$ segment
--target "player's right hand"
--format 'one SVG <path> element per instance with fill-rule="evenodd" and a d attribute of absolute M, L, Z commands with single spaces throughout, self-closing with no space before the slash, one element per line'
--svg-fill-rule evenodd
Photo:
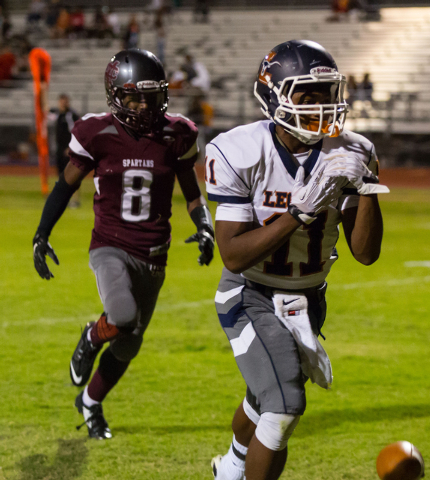
<path fill-rule="evenodd" d="M 351 154 L 337 154 L 333 159 L 329 160 L 327 167 L 325 168 L 324 175 L 332 177 L 345 177 L 357 190 L 360 195 L 368 195 L 382 193 L 389 193 L 390 191 L 387 186 L 379 184 L 379 179 L 367 166 L 361 159 L 354 158 Z"/>
<path fill-rule="evenodd" d="M 337 177 L 326 177 L 324 174 L 324 165 L 313 175 L 309 179 L 308 183 L 305 186 L 305 169 L 300 165 L 295 178 L 295 184 L 291 194 L 291 198 L 288 209 L 289 213 L 302 224 L 310 224 L 315 220 L 318 213 L 328 206 L 340 196 L 341 189 L 347 181 L 346 179 Z"/>
<path fill-rule="evenodd" d="M 46 254 L 53 260 L 56 265 L 59 265 L 59 261 L 54 251 L 47 238 L 43 236 L 38 233 L 37 232 L 33 240 L 33 254 L 34 264 L 35 268 L 42 279 L 50 280 L 50 278 L 54 278 L 54 276 L 51 271 L 50 271 L 46 262 Z"/>

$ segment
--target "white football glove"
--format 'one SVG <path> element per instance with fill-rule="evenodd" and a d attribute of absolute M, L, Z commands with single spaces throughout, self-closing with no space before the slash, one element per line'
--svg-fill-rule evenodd
<path fill-rule="evenodd" d="M 365 195 L 381 193 L 389 193 L 390 191 L 388 187 L 384 185 L 380 185 L 378 177 L 374 174 L 371 171 L 362 160 L 349 153 L 337 154 L 331 159 L 329 158 L 325 160 L 329 162 L 326 166 L 323 174 L 328 177 L 345 177 L 353 186 L 357 188 L 357 192 L 361 195 Z"/>
<path fill-rule="evenodd" d="M 334 201 L 338 199 L 341 194 L 341 189 L 347 182 L 344 177 L 335 176 L 327 177 L 324 171 L 326 165 L 322 165 L 310 178 L 306 186 L 304 182 L 305 172 L 303 166 L 299 166 L 295 179 L 295 184 L 291 193 L 291 198 L 288 210 L 291 215 L 298 221 L 303 224 L 310 224 L 315 220 L 318 213 L 329 206 Z"/>

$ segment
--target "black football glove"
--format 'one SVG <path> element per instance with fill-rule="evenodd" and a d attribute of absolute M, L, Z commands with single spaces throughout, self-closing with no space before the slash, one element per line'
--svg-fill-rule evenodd
<path fill-rule="evenodd" d="M 214 232 L 208 225 L 206 228 L 202 229 L 185 240 L 185 244 L 186 243 L 198 242 L 201 254 L 198 259 L 199 266 L 208 265 L 213 258 L 214 244 Z"/>
<path fill-rule="evenodd" d="M 33 240 L 33 254 L 34 264 L 35 268 L 42 279 L 49 280 L 55 276 L 50 271 L 46 262 L 46 254 L 53 260 L 56 265 L 59 265 L 59 261 L 53 249 L 49 243 L 47 238 L 43 236 L 38 233 L 37 232 Z"/>

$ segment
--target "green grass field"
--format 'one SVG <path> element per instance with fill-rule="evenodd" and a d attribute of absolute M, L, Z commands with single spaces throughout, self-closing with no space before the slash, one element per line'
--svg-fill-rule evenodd
<path fill-rule="evenodd" d="M 209 269 L 197 266 L 197 246 L 182 243 L 194 230 L 179 191 L 174 196 L 173 236 L 166 281 L 140 353 L 120 383 L 103 404 L 114 438 L 103 443 L 88 439 L 86 429 L 75 431 L 82 419 L 73 406 L 78 389 L 71 385 L 68 372 L 70 357 L 78 341 L 81 326 L 91 319 L 97 319 L 102 310 L 92 272 L 88 267 L 88 248 L 93 220 L 91 201 L 92 182 L 84 181 L 82 209 L 66 211 L 50 238 L 61 264 L 52 268 L 56 279 L 47 282 L 40 279 L 33 267 L 31 243 L 43 205 L 37 177 L 4 177 L 0 179 L 1 263 L 0 434 L 0 480 L 130 480 L 211 479 L 210 462 L 213 455 L 225 452 L 231 440 L 230 420 L 246 389 L 226 339 L 218 323 L 213 302 L 222 264 L 218 252 Z M 377 264 L 365 268 L 353 260 L 341 235 L 339 246 L 340 258 L 328 279 L 328 315 L 324 330 L 327 340 L 324 345 L 333 363 L 334 385 L 330 393 L 308 384 L 308 408 L 289 444 L 289 459 L 283 480 L 376 480 L 375 458 L 382 447 L 397 440 L 409 440 L 420 449 L 425 459 L 430 463 L 430 293 L 430 267 L 406 262 L 430 262 L 430 192 L 422 190 L 396 190 L 380 199 L 385 221 L 383 252 Z"/>

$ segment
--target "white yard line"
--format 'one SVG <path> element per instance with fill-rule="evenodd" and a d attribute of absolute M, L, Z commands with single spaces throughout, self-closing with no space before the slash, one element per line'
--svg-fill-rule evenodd
<path fill-rule="evenodd" d="M 330 290 L 337 289 L 342 289 L 346 290 L 355 289 L 365 288 L 382 287 L 387 286 L 392 287 L 424 282 L 430 282 L 430 274 L 429 276 L 417 277 L 411 277 L 398 279 L 382 280 L 366 282 L 355 283 L 349 284 L 329 284 Z"/>
<path fill-rule="evenodd" d="M 404 265 L 406 267 L 425 267 L 430 268 L 430 261 L 408 261 L 410 262 L 405 262 Z"/>

